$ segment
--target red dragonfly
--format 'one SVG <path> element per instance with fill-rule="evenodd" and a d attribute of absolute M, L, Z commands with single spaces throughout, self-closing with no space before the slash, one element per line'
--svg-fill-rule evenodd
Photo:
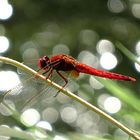
<path fill-rule="evenodd" d="M 78 77 L 80 73 L 84 73 L 101 77 L 109 78 L 110 79 L 121 80 L 132 81 L 136 81 L 136 79 L 128 76 L 123 75 L 110 72 L 101 70 L 98 70 L 87 65 L 79 62 L 71 56 L 63 54 L 59 54 L 54 56 L 53 56 L 50 58 L 46 56 L 44 56 L 38 60 L 38 65 L 40 69 L 44 71 L 43 75 L 44 74 L 48 74 L 46 75 L 46 79 L 51 78 L 53 78 L 53 73 L 55 70 L 57 74 L 63 79 L 65 83 L 62 87 L 63 88 L 67 85 L 68 81 L 66 77 L 63 73 L 61 73 L 62 71 L 69 72 L 71 73 L 69 74 L 75 77 Z M 36 90 L 36 87 L 33 93 L 32 91 L 32 87 L 33 89 L 36 85 L 34 86 L 35 82 L 36 84 L 35 80 L 32 81 L 33 87 L 30 82 L 29 84 L 31 78 L 28 78 L 30 79 L 25 80 L 25 82 L 7 93 L 6 94 L 4 98 L 5 100 L 9 100 L 9 99 L 16 104 L 17 102 L 19 106 L 15 106 L 20 110 L 28 105 L 29 106 L 33 103 L 39 100 L 39 96 L 40 98 L 43 93 L 47 91 L 49 94 L 50 90 L 48 85 L 48 88 L 44 88 L 44 85 L 41 86 L 39 83 L 39 89 L 37 88 Z M 55 91 L 56 92 L 55 97 L 60 91 L 61 90 L 57 91 L 59 92 Z M 29 89 L 29 92 L 27 92 L 27 89 Z M 38 96 L 38 100 L 34 100 L 37 98 Z M 38 94 L 38 90 L 39 92 L 41 94 Z M 15 97 L 15 96 L 12 95 L 16 95 L 16 100 Z M 28 86 L 27 87 L 27 88 L 24 87 Z M 29 99 L 26 98 L 28 97 Z M 29 85 L 30 83 L 30 87 Z"/>
<path fill-rule="evenodd" d="M 43 56 L 43 57 L 39 59 L 38 64 L 39 68 L 44 70 L 45 72 L 43 74 L 49 73 L 48 74 L 46 77 L 46 79 L 50 78 L 52 76 L 54 69 L 60 77 L 62 77 L 65 82 L 64 86 L 62 87 L 65 87 L 68 82 L 67 78 L 66 78 L 62 75 L 60 71 L 70 71 L 72 75 L 72 76 L 77 77 L 79 76 L 79 73 L 84 73 L 101 77 L 117 80 L 134 81 L 132 82 L 136 81 L 136 79 L 132 77 L 127 76 L 115 73 L 101 70 L 98 70 L 85 64 L 83 64 L 79 62 L 75 59 L 72 57 L 68 55 L 63 54 L 60 54 L 53 56 L 50 58 L 46 56 Z"/>

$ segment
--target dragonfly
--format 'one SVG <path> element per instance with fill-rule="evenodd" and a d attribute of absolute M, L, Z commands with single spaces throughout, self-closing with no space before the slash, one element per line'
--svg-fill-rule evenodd
<path fill-rule="evenodd" d="M 68 76 L 76 78 L 78 77 L 80 73 L 84 73 L 87 74 L 115 80 L 119 80 L 132 81 L 132 82 L 136 81 L 136 79 L 132 77 L 107 71 L 101 70 L 99 70 L 85 64 L 83 64 L 77 61 L 77 60 L 70 56 L 65 54 L 57 54 L 59 55 L 55 55 L 49 58 L 48 56 L 44 56 L 39 59 L 38 60 L 37 64 L 39 68 L 38 72 L 40 73 L 40 70 L 44 76 L 45 74 L 46 79 L 50 79 L 55 81 L 56 77 L 57 79 L 57 83 L 59 79 L 59 84 L 61 81 L 62 89 L 68 84 Z M 61 90 L 58 91 L 52 87 L 51 87 L 45 83 L 47 82 L 36 80 L 34 79 L 37 77 L 29 77 L 31 78 L 25 80 L 20 86 L 18 86 L 12 90 L 9 91 L 7 95 L 6 93 L 5 99 L 7 100 L 11 100 L 17 104 L 20 109 L 19 110 L 25 107 L 29 108 L 31 106 L 35 104 L 34 102 L 39 102 L 39 99 L 42 103 L 42 99 L 46 100 L 47 97 L 49 99 L 46 101 L 48 104 L 48 100 L 52 100 L 52 96 L 50 97 L 49 98 L 49 93 L 55 93 L 54 97 L 55 95 L 56 97 Z M 57 73 L 58 74 L 57 76 L 53 73 Z M 47 93 L 47 95 L 43 94 L 46 93 Z M 38 98 L 41 97 L 41 99 Z M 19 105 L 20 103 L 21 105 L 21 106 Z M 46 107 L 46 102 L 45 105 Z M 28 89 L 28 93 L 27 91 Z"/>
<path fill-rule="evenodd" d="M 111 72 L 97 69 L 94 68 L 85 64 L 83 64 L 77 61 L 77 60 L 70 56 L 65 54 L 60 54 L 53 56 L 50 59 L 48 56 L 44 56 L 38 60 L 38 66 L 39 68 L 44 70 L 44 74 L 48 73 L 48 76 L 47 74 L 46 79 L 50 78 L 53 75 L 54 69 L 60 77 L 65 81 L 65 85 L 64 83 L 63 88 L 67 85 L 68 81 L 66 77 L 63 76 L 63 74 L 61 74 L 61 71 L 70 72 L 73 77 L 78 77 L 80 73 L 83 73 L 100 77 L 116 80 L 132 81 L 135 82 L 136 80 L 135 78 L 128 76 Z"/>

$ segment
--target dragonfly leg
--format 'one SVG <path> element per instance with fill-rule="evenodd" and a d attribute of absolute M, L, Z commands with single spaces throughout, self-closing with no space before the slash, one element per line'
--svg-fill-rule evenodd
<path fill-rule="evenodd" d="M 41 74 L 43 75 L 49 72 L 51 68 L 50 66 L 47 70 L 44 70 L 46 71 Z"/>
<path fill-rule="evenodd" d="M 66 78 L 58 71 L 56 71 L 59 76 L 65 81 L 65 83 L 62 87 L 62 89 L 66 86 L 68 82 L 67 78 Z M 57 94 L 53 96 L 56 97 L 59 93 L 61 90 L 57 90 L 59 91 L 56 93 Z"/>
<path fill-rule="evenodd" d="M 39 69 L 36 71 L 39 72 L 43 69 L 45 69 L 45 70 L 46 71 L 41 74 L 43 75 L 49 72 L 51 68 L 52 67 L 50 67 L 46 69 L 45 68 L 46 67 Z"/>
<path fill-rule="evenodd" d="M 65 84 L 62 86 L 65 87 L 68 82 L 67 78 L 66 78 L 58 71 L 56 71 L 61 78 L 65 81 Z"/>
<path fill-rule="evenodd" d="M 49 79 L 51 77 L 53 73 L 53 69 L 49 69 L 50 72 L 49 73 L 46 77 L 46 79 Z M 48 72 L 47 70 L 46 74 Z"/>

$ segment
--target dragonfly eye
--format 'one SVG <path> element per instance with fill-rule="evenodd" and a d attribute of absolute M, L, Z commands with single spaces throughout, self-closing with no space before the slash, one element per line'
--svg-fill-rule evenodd
<path fill-rule="evenodd" d="M 42 68 L 46 68 L 47 64 L 48 63 L 44 60 L 41 61 L 41 66 Z"/>
<path fill-rule="evenodd" d="M 45 56 L 42 58 L 46 61 L 49 61 L 50 60 L 49 57 Z"/>
<path fill-rule="evenodd" d="M 48 68 L 49 58 L 47 56 L 43 56 L 45 57 L 40 58 L 38 62 L 38 66 L 42 69 L 47 69 Z"/>

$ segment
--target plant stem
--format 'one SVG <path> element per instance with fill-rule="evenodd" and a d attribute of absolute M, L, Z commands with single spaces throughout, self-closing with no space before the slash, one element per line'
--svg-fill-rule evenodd
<path fill-rule="evenodd" d="M 121 123 L 116 120 L 112 117 L 95 106 L 86 101 L 78 96 L 67 90 L 66 90 L 60 86 L 48 79 L 47 80 L 46 79 L 43 75 L 41 75 L 32 69 L 25 65 L 21 63 L 16 61 L 9 58 L 4 57 L 0 56 L 0 61 L 13 65 L 31 74 L 32 75 L 36 76 L 42 79 L 42 80 L 46 80 L 46 81 L 47 82 L 52 86 L 64 93 L 66 95 L 77 101 L 93 111 L 105 118 L 109 121 L 111 122 L 119 128 L 125 132 L 130 136 L 134 138 L 136 140 L 140 140 L 140 136 L 132 130 L 127 127 Z"/>

